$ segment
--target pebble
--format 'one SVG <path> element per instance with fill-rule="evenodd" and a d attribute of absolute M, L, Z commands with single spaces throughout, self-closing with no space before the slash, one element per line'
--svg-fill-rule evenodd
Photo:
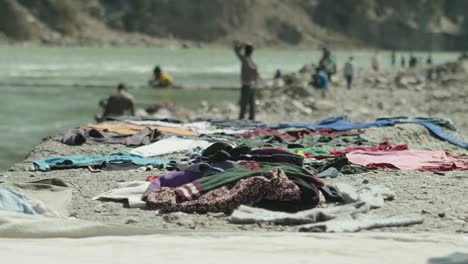
<path fill-rule="evenodd" d="M 140 222 L 138 220 L 134 219 L 127 219 L 125 222 L 125 224 L 134 224 Z"/>
<path fill-rule="evenodd" d="M 439 212 L 438 217 L 443 218 L 447 215 L 444 213 L 440 213 Z"/>

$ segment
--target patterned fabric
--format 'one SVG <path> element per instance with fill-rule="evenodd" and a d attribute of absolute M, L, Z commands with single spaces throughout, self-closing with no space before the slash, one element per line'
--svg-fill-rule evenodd
<path fill-rule="evenodd" d="M 185 185 L 178 187 L 176 193 L 180 199 L 186 201 L 196 199 L 199 195 L 199 193 L 205 193 L 211 190 L 219 188 L 219 187 L 234 183 L 241 179 L 249 178 L 255 176 L 261 176 L 274 168 L 279 167 L 284 171 L 288 178 L 301 178 L 308 183 L 319 188 L 323 185 L 322 181 L 316 177 L 311 175 L 311 173 L 301 167 L 290 164 L 282 163 L 261 163 L 253 161 L 238 161 L 233 168 L 228 169 L 221 173 L 214 175 L 205 177 L 191 182 L 187 188 Z"/>
<path fill-rule="evenodd" d="M 289 179 L 281 168 L 275 168 L 259 176 L 255 176 L 239 180 L 236 184 L 226 185 L 210 191 L 205 194 L 200 194 L 195 184 L 185 185 L 183 191 L 194 193 L 192 201 L 181 201 L 178 197 L 174 188 L 163 187 L 156 190 L 149 194 L 147 198 L 147 209 L 160 210 L 163 212 L 174 212 L 179 211 L 189 213 L 196 213 L 219 212 L 230 213 L 240 205 L 248 205 L 252 206 L 263 200 L 276 201 L 301 201 L 301 189 Z M 179 187 L 178 191 L 182 191 Z"/>

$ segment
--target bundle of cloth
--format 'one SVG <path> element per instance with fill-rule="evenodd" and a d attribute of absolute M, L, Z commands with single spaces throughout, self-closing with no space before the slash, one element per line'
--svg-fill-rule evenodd
<path fill-rule="evenodd" d="M 193 213 L 221 212 L 230 213 L 241 204 L 252 205 L 286 211 L 296 211 L 315 207 L 319 201 L 319 189 L 324 186 L 323 182 L 311 173 L 302 167 L 304 157 L 279 148 L 262 148 L 254 149 L 244 146 L 234 147 L 227 143 L 217 142 L 204 150 L 201 156 L 191 162 L 192 164 L 185 166 L 178 166 L 177 170 L 153 179 L 142 197 L 146 202 L 147 208 L 167 212 L 179 211 Z"/>

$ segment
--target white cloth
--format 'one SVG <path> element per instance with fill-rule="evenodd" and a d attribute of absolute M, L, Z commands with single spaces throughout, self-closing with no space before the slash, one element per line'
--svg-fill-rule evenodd
<path fill-rule="evenodd" d="M 188 123 L 178 124 L 168 122 L 160 121 L 126 121 L 129 123 L 137 125 L 148 126 L 157 126 L 172 127 L 189 129 L 201 134 L 209 135 L 214 134 L 241 134 L 252 130 L 242 129 L 217 129 L 211 125 L 211 123 L 205 121 Z"/>
<path fill-rule="evenodd" d="M 149 186 L 150 182 L 144 181 L 133 181 L 127 182 L 118 183 L 118 188 L 106 192 L 96 196 L 91 199 L 96 200 L 109 200 L 119 202 L 123 202 L 121 201 L 128 202 L 129 208 L 141 208 L 145 207 L 146 203 L 141 200 L 143 194 Z"/>
<path fill-rule="evenodd" d="M 126 122 L 133 124 L 144 126 L 155 126 L 170 127 L 181 128 L 190 129 L 196 131 L 201 130 L 205 130 L 210 129 L 211 125 L 210 123 L 205 121 L 188 123 L 175 123 L 160 121 L 134 121 L 130 120 Z"/>
<path fill-rule="evenodd" d="M 187 233 L 179 233 L 143 236 L 111 237 L 101 237 L 77 239 L 0 239 L 0 254 L 5 262 L 18 264 L 43 263 L 56 263 L 79 264 L 88 263 L 111 264 L 135 263 L 144 264 L 155 263 L 155 250 L 157 254 L 157 262 L 175 264 L 198 263 L 209 264 L 220 263 L 221 259 L 223 264 L 254 263 L 284 264 L 289 263 L 328 263 L 339 264 L 348 263 L 371 264 L 401 264 L 428 263 L 429 258 L 449 256 L 455 252 L 466 253 L 468 249 L 468 241 L 463 235 L 426 233 L 404 234 L 391 232 L 385 233 L 335 234 L 313 234 L 266 232 L 251 233 L 247 232 L 229 233 L 217 233 L 209 232 Z"/>
<path fill-rule="evenodd" d="M 141 155 L 145 157 L 152 157 L 178 152 L 191 150 L 197 148 L 201 148 L 203 149 L 207 147 L 212 144 L 209 142 L 204 140 L 190 139 L 173 136 L 165 139 L 163 139 L 149 145 L 139 147 L 134 149 L 130 151 L 131 153 Z"/>

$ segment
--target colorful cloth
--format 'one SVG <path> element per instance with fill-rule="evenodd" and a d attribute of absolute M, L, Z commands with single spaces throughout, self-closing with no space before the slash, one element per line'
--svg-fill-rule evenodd
<path fill-rule="evenodd" d="M 160 176 L 153 180 L 151 182 L 144 194 L 145 198 L 148 194 L 156 189 L 163 187 L 178 187 L 196 180 L 206 176 L 209 176 L 223 172 L 224 170 L 232 167 L 234 163 L 225 161 L 227 162 L 220 162 L 211 164 L 205 163 L 199 163 L 192 165 L 188 167 L 183 170 L 178 170 L 172 171 L 164 175 Z"/>
<path fill-rule="evenodd" d="M 291 181 L 280 168 L 274 168 L 269 171 L 267 171 L 260 175 L 240 180 L 231 187 L 227 185 L 212 190 L 202 195 L 198 199 L 187 201 L 180 201 L 178 196 L 173 188 L 162 187 L 149 194 L 147 198 L 147 209 L 160 210 L 164 212 L 175 212 L 179 211 L 189 213 L 196 213 L 219 212 L 230 213 L 236 208 L 241 205 L 254 205 L 263 200 L 278 201 L 295 201 L 299 202 L 301 199 L 301 192 L 298 186 Z"/>
<path fill-rule="evenodd" d="M 43 171 L 47 171 L 55 169 L 65 169 L 85 167 L 92 166 L 104 166 L 107 164 L 111 164 L 115 166 L 122 165 L 133 164 L 137 165 L 146 166 L 151 165 L 156 167 L 161 164 L 165 164 L 174 163 L 174 161 L 168 160 L 148 158 L 138 155 L 125 152 L 118 153 L 106 156 L 97 155 L 91 156 L 79 155 L 71 156 L 53 157 L 34 161 L 33 164 L 36 169 Z"/>
<path fill-rule="evenodd" d="M 468 149 L 468 142 L 464 142 L 443 130 L 440 126 L 443 126 L 453 130 L 455 129 L 451 123 L 447 120 L 435 118 L 411 118 L 405 117 L 379 118 L 372 122 L 351 123 L 346 116 L 331 117 L 315 123 L 284 123 L 270 127 L 274 129 L 291 128 L 306 128 L 314 130 L 318 130 L 327 128 L 337 131 L 375 127 L 391 126 L 396 124 L 405 123 L 413 123 L 422 125 L 428 129 L 434 135 L 455 145 Z"/>
<path fill-rule="evenodd" d="M 111 132 L 123 135 L 131 135 L 135 134 L 144 129 L 148 127 L 152 129 L 156 129 L 161 132 L 177 135 L 184 136 L 194 136 L 198 133 L 190 129 L 181 127 L 165 126 L 146 126 L 133 124 L 122 122 L 111 122 L 113 123 L 90 124 L 82 128 L 91 128 L 99 130 L 105 132 Z"/>
<path fill-rule="evenodd" d="M 368 168 L 386 168 L 404 170 L 436 171 L 453 170 L 468 170 L 468 157 L 454 156 L 441 150 L 435 151 L 409 151 L 411 150 L 397 151 L 365 152 L 367 151 L 358 150 L 346 154 L 347 159 L 351 163 L 367 167 Z"/>
<path fill-rule="evenodd" d="M 258 129 L 242 133 L 236 135 L 239 136 L 246 137 L 271 136 L 278 136 L 285 141 L 289 141 L 301 139 L 306 135 L 316 135 L 327 136 L 333 138 L 339 137 L 345 135 L 358 135 L 362 133 L 359 131 L 335 132 L 330 129 L 323 129 L 318 131 L 314 131 L 309 129 L 291 130 L 292 131 L 281 132 L 277 129 L 265 128 L 256 128 Z"/>
<path fill-rule="evenodd" d="M 182 200 L 193 200 L 199 197 L 206 192 L 235 182 L 241 179 L 262 175 L 267 172 L 272 170 L 273 168 L 280 167 L 289 178 L 294 177 L 300 178 L 309 183 L 314 185 L 319 188 L 323 186 L 323 182 L 315 176 L 312 176 L 310 172 L 301 167 L 290 164 L 280 163 L 260 163 L 252 161 L 238 161 L 234 167 L 216 175 L 204 177 L 200 179 L 174 189 L 177 195 Z"/>
<path fill-rule="evenodd" d="M 307 148 L 293 148 L 287 149 L 290 151 L 297 154 L 301 155 L 306 156 L 305 154 L 309 154 L 313 156 L 329 156 L 330 154 L 330 152 L 326 150 L 322 149 L 317 149 L 309 147 Z"/>

